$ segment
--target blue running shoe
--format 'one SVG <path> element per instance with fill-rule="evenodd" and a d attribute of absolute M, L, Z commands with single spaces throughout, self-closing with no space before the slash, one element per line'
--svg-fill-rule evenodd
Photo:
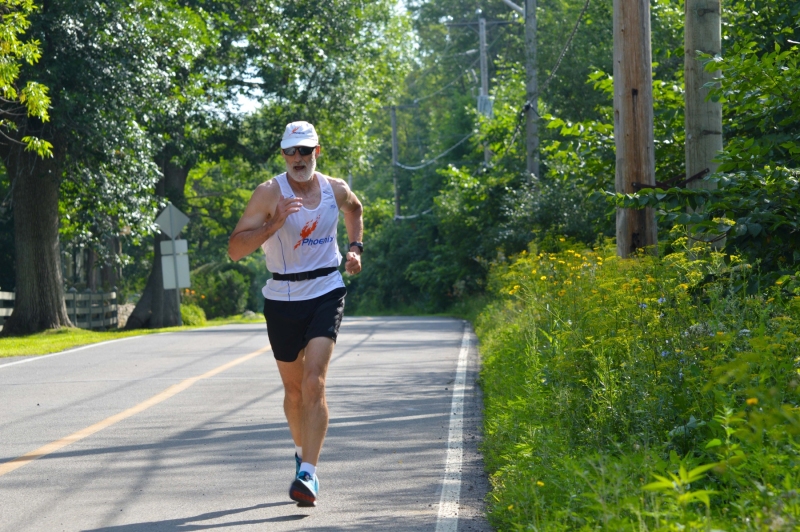
<path fill-rule="evenodd" d="M 302 463 L 302 459 L 295 453 L 296 467 L 296 472 L 295 476 L 296 478 L 299 474 L 300 468 Z"/>
<path fill-rule="evenodd" d="M 298 503 L 298 506 L 305 507 L 312 507 L 316 506 L 316 501 L 319 490 L 319 482 L 316 475 L 312 476 L 307 472 L 304 471 L 299 473 L 297 477 L 293 482 L 290 488 L 289 493 L 290 498 Z"/>

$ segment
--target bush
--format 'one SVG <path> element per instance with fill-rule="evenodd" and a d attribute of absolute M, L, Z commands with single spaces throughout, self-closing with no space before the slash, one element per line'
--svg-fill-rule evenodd
<path fill-rule="evenodd" d="M 184 291 L 184 301 L 197 305 L 202 308 L 209 319 L 238 315 L 244 313 L 250 293 L 251 279 L 234 269 L 222 271 L 207 271 L 196 273 L 193 277 L 193 289 Z"/>
<path fill-rule="evenodd" d="M 201 326 L 206 325 L 206 315 L 202 308 L 193 304 L 181 304 L 181 315 L 184 325 L 191 326 Z"/>
<path fill-rule="evenodd" d="M 698 249 L 657 258 L 616 259 L 611 249 L 584 250 L 564 240 L 559 251 L 543 254 L 533 247 L 509 265 L 493 269 L 491 280 L 497 299 L 476 322 L 485 361 L 481 380 L 485 393 L 485 456 L 493 484 L 490 517 L 497 529 L 510 530 L 792 530 L 799 525 L 800 435 L 797 362 L 800 358 L 800 299 L 784 287 L 794 286 L 789 278 L 754 295 L 747 295 L 756 271 L 736 257 Z"/>

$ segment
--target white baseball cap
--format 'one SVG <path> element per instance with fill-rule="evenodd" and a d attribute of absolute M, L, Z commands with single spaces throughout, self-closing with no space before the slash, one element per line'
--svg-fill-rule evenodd
<path fill-rule="evenodd" d="M 316 147 L 319 143 L 318 136 L 313 125 L 305 121 L 291 122 L 287 125 L 281 141 L 281 149 L 297 146 L 301 146 Z"/>

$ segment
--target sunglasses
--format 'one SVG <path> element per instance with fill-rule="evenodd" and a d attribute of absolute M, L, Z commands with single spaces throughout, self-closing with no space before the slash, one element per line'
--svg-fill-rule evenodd
<path fill-rule="evenodd" d="M 307 156 L 313 153 L 316 147 L 297 146 L 299 147 L 292 147 L 281 150 L 287 156 L 291 156 L 295 155 L 298 150 L 301 156 Z"/>

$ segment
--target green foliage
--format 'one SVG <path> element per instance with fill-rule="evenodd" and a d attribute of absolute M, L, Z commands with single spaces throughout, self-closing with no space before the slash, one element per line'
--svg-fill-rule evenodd
<path fill-rule="evenodd" d="M 19 89 L 17 85 L 23 63 L 33 65 L 38 62 L 41 56 L 41 42 L 36 39 L 25 41 L 20 39 L 30 27 L 30 17 L 39 9 L 32 0 L 0 0 L 0 60 L 0 92 L 4 101 L 0 111 L 0 131 L 16 132 L 20 129 L 17 121 L 19 105 L 24 109 L 26 115 L 44 122 L 49 120 L 49 109 L 51 101 L 48 95 L 48 87 L 36 81 L 28 80 L 23 88 Z M 23 135 L 20 140 L 26 146 L 26 150 L 35 151 L 40 157 L 49 157 L 53 155 L 53 145 L 46 140 L 32 135 Z M 9 141 L 9 135 L 2 133 Z"/>
<path fill-rule="evenodd" d="M 235 269 L 228 269 L 202 268 L 193 272 L 192 281 L 194 288 L 184 290 L 184 301 L 192 305 L 196 305 L 201 308 L 209 319 L 232 316 L 242 314 L 246 308 L 250 292 L 251 280 L 248 276 Z"/>
<path fill-rule="evenodd" d="M 358 307 L 369 298 L 369 307 L 416 304 L 423 310 L 438 311 L 484 290 L 489 263 L 522 250 L 533 236 L 551 233 L 567 234 L 588 243 L 614 232 L 613 210 L 598 191 L 613 191 L 615 159 L 613 134 L 612 81 L 605 73 L 612 68 L 612 2 L 591 2 L 555 77 L 549 77 L 584 4 L 583 0 L 551 0 L 538 4 L 538 64 L 541 159 L 539 179 L 533 179 L 525 173 L 525 125 L 520 113 L 526 99 L 524 23 L 517 15 L 501 2 L 480 5 L 486 20 L 507 20 L 514 24 L 487 27 L 490 91 L 494 101 L 494 115 L 490 120 L 477 114 L 475 104 L 479 83 L 476 33 L 463 25 L 448 27 L 447 23 L 476 21 L 474 1 L 449 0 L 442 2 L 406 2 L 418 40 L 419 55 L 401 93 L 405 107 L 397 108 L 399 161 L 407 166 L 430 160 L 473 132 L 477 133 L 431 165 L 415 170 L 397 170 L 401 215 L 414 218 L 367 227 L 367 244 L 372 251 L 362 279 L 354 282 L 352 302 Z M 655 84 L 658 177 L 665 180 L 683 172 L 683 110 L 682 67 L 682 2 L 661 0 L 652 3 Z M 391 196 L 391 173 L 381 172 L 362 187 L 361 179 L 355 182 L 368 202 Z M 483 143 L 494 153 L 489 166 L 483 167 Z M 388 163 L 390 151 L 388 142 L 380 157 Z M 390 273 L 372 274 L 370 268 L 389 268 Z M 374 134 L 389 138 L 386 127 Z M 595 90 L 586 87 L 587 77 Z"/>
<path fill-rule="evenodd" d="M 566 239 L 552 252 L 539 252 L 535 245 L 506 265 L 492 269 L 491 284 L 497 299 L 476 322 L 485 364 L 481 378 L 485 394 L 486 464 L 492 474 L 491 517 L 497 529 L 580 530 L 741 530 L 794 529 L 800 501 L 795 491 L 800 461 L 797 362 L 800 352 L 800 299 L 777 286 L 749 295 L 738 287 L 750 284 L 757 273 L 741 259 L 697 247 L 658 259 L 644 256 L 622 262 L 609 247 L 590 251 Z"/>
<path fill-rule="evenodd" d="M 76 249 L 89 247 L 108 263 L 118 266 L 124 264 L 116 243 L 118 239 L 139 246 L 142 236 L 151 234 L 158 205 L 152 194 L 161 172 L 153 160 L 161 141 L 152 132 L 163 117 L 176 115 L 178 104 L 196 89 L 196 82 L 183 77 L 182 73 L 198 60 L 205 49 L 213 45 L 213 39 L 200 13 L 170 1 L 143 0 L 136 2 L 48 2 L 45 9 L 31 17 L 30 34 L 46 44 L 39 62 L 21 70 L 21 80 L 37 79 L 52 89 L 52 104 L 49 123 L 28 119 L 21 129 L 49 139 L 54 143 L 57 174 L 60 185 L 61 240 Z"/>
<path fill-rule="evenodd" d="M 225 257 L 229 236 L 246 206 L 254 189 L 261 183 L 271 178 L 272 174 L 240 159 L 229 160 L 222 159 L 216 162 L 201 163 L 188 174 L 185 191 L 186 213 L 191 220 L 186 229 L 185 236 L 192 246 L 190 254 L 194 267 L 221 260 Z"/>
<path fill-rule="evenodd" d="M 653 189 L 629 196 L 618 195 L 616 199 L 617 206 L 643 207 L 650 206 L 657 209 L 665 226 L 680 229 L 689 237 L 709 241 L 724 241 L 729 253 L 743 253 L 750 262 L 758 261 L 764 271 L 772 272 L 772 281 L 782 273 L 795 271 L 800 260 L 800 243 L 797 223 L 800 206 L 796 163 L 800 148 L 796 123 L 800 120 L 800 108 L 790 88 L 800 83 L 797 66 L 800 51 L 795 44 L 783 50 L 776 42 L 772 50 L 762 51 L 755 41 L 734 44 L 732 52 L 726 59 L 708 57 L 707 69 L 721 69 L 722 75 L 720 87 L 712 88 L 711 97 L 722 100 L 731 119 L 727 122 L 734 136 L 728 141 L 721 156 L 718 174 L 707 179 L 717 186 L 710 190 Z"/>
<path fill-rule="evenodd" d="M 656 208 L 663 222 L 673 227 L 676 233 L 681 233 L 697 240 L 713 242 L 725 238 L 725 246 L 746 256 L 748 261 L 759 263 L 767 278 L 773 281 L 784 272 L 794 272 L 800 262 L 800 190 L 797 171 L 780 168 L 765 168 L 758 171 L 741 171 L 722 174 L 710 179 L 718 188 L 689 190 L 679 189 L 650 189 L 635 195 L 620 195 L 616 197 L 617 205 L 638 208 L 649 206 Z"/>
<path fill-rule="evenodd" d="M 206 314 L 202 308 L 193 304 L 181 304 L 181 316 L 184 326 L 202 326 L 206 325 Z"/>
<path fill-rule="evenodd" d="M 708 57 L 707 69 L 721 69 L 723 78 L 720 86 L 711 91 L 711 98 L 722 101 L 730 118 L 727 125 L 735 135 L 727 144 L 721 160 L 720 171 L 751 170 L 756 171 L 766 166 L 795 166 L 800 152 L 800 128 L 797 124 L 800 114 L 800 105 L 793 90 L 800 82 L 798 67 L 800 60 L 800 49 L 795 43 L 782 48 L 777 42 L 773 49 L 765 52 L 758 49 L 756 42 L 736 43 L 727 58 Z M 800 13 L 794 23 L 800 23 Z"/>

